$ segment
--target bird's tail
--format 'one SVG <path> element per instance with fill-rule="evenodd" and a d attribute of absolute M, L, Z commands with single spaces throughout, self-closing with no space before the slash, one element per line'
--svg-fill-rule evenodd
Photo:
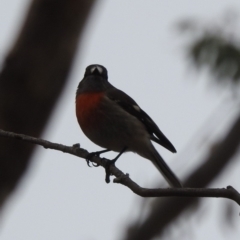
<path fill-rule="evenodd" d="M 160 155 L 153 146 L 152 156 L 151 160 L 153 163 L 164 177 L 171 187 L 180 188 L 182 188 L 182 185 L 177 177 L 168 166 Z"/>

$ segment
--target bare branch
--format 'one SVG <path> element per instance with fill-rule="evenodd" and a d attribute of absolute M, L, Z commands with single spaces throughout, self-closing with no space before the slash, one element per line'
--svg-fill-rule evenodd
<path fill-rule="evenodd" d="M 143 188 L 129 178 L 128 174 L 125 174 L 115 166 L 111 164 L 110 170 L 111 174 L 115 176 L 114 182 L 119 183 L 129 188 L 135 193 L 140 196 L 145 197 L 209 197 L 226 198 L 230 199 L 234 201 L 240 205 L 240 195 L 233 187 L 229 186 L 225 189 L 225 188 L 220 189 L 192 188 L 183 188 L 151 189 Z M 78 144 L 72 146 L 68 146 L 56 143 L 53 143 L 45 140 L 11 132 L 0 130 L 0 136 L 9 138 L 13 138 L 24 141 L 43 146 L 43 147 L 60 151 L 67 153 L 86 159 L 89 153 L 84 149 L 80 148 Z M 108 159 L 96 157 L 95 155 L 91 160 L 91 161 L 105 168 Z"/>
<path fill-rule="evenodd" d="M 139 221 L 132 223 L 128 228 L 126 236 L 122 239 L 127 240 L 149 240 L 154 238 L 162 233 L 165 228 L 185 211 L 191 207 L 197 204 L 199 199 L 195 198 L 182 199 L 178 198 L 173 198 L 171 199 L 157 199 L 153 202 L 154 208 L 152 208 L 149 214 L 146 219 L 139 224 Z M 203 164 L 190 174 L 183 184 L 184 186 L 193 187 L 197 187 L 202 188 L 206 186 L 222 172 L 227 164 L 234 159 L 235 154 L 237 153 L 240 145 L 240 113 L 231 127 L 225 137 L 214 146 L 205 160 L 202 160 Z M 159 224 L 154 224 L 157 222 Z"/>

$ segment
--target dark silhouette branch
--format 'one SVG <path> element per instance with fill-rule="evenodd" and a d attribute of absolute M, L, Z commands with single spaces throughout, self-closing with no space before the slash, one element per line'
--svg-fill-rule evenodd
<path fill-rule="evenodd" d="M 135 193 L 140 196 L 145 197 L 209 197 L 226 198 L 230 199 L 234 201 L 240 205 L 240 195 L 233 187 L 229 186 L 225 189 L 226 188 L 218 189 L 193 188 L 183 188 L 151 189 L 143 188 L 129 178 L 128 174 L 125 174 L 115 166 L 111 164 L 110 170 L 111 174 L 115 176 L 114 182 L 119 183 L 131 189 Z M 80 148 L 79 143 L 72 146 L 66 146 L 61 144 L 55 143 L 50 142 L 45 140 L 11 132 L 0 130 L 0 136 L 2 137 L 13 138 L 43 146 L 43 147 L 60 151 L 67 153 L 86 159 L 89 153 L 84 149 Z M 91 160 L 91 161 L 105 168 L 108 159 L 96 157 L 95 155 Z"/>
<path fill-rule="evenodd" d="M 10 131 L 19 132 L 23 132 L 30 135 L 39 137 L 44 129 L 52 110 L 66 83 L 76 51 L 88 17 L 94 4 L 95 0 L 83 0 L 79 1 L 73 0 L 33 0 L 25 21 L 15 44 L 4 62 L 0 76 L 0 127 Z M 20 143 L 12 139 L 0 139 L 0 207 L 15 187 L 27 169 L 34 146 Z"/>
<path fill-rule="evenodd" d="M 129 226 L 127 231 L 127 235 L 122 239 L 129 240 L 148 240 L 152 239 L 161 234 L 166 227 L 184 212 L 184 211 L 197 204 L 199 199 L 193 198 L 185 199 L 175 198 L 170 199 L 156 199 L 152 204 L 153 207 L 150 212 L 147 218 L 143 222 L 142 220 L 140 225 L 138 221 L 137 221 Z M 194 171 L 192 173 L 186 180 L 182 185 L 189 187 L 198 187 L 200 188 L 205 187 L 219 175 L 223 171 L 225 166 L 230 162 L 238 151 L 240 143 L 240 113 L 231 127 L 225 137 L 214 146 L 211 150 L 208 157 L 204 160 L 202 165 Z"/>

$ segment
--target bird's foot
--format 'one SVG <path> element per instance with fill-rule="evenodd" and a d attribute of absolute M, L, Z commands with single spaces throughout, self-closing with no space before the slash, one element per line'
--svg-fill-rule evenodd
<path fill-rule="evenodd" d="M 106 174 L 105 179 L 106 183 L 110 183 L 110 176 L 112 175 L 110 171 L 110 167 L 113 165 L 115 165 L 115 163 L 117 159 L 117 158 L 112 159 L 114 160 L 107 160 L 105 166 L 105 172 Z"/>
<path fill-rule="evenodd" d="M 111 151 L 107 149 L 105 150 L 93 152 L 88 154 L 86 158 L 87 164 L 90 168 L 91 167 L 90 162 L 92 158 L 92 157 L 96 156 L 99 157 L 100 155 L 101 154 L 109 151 Z M 100 164 L 96 164 L 92 163 L 92 166 L 96 167 L 100 166 Z"/>
<path fill-rule="evenodd" d="M 124 147 L 121 151 L 115 158 L 111 160 L 107 160 L 106 164 L 105 165 L 105 169 L 106 175 L 105 179 L 106 183 L 109 183 L 110 181 L 110 175 L 112 175 L 110 171 L 110 167 L 113 165 L 115 165 L 115 163 L 118 159 L 127 149 L 127 147 Z"/>

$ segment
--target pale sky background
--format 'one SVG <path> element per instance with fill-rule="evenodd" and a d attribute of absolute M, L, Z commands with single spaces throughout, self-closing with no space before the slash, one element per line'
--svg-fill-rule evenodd
<path fill-rule="evenodd" d="M 207 74 L 195 74 L 186 60 L 183 37 L 176 32 L 174 27 L 177 22 L 188 17 L 195 17 L 205 22 L 216 21 L 229 9 L 240 9 L 240 0 L 219 0 L 145 1 L 141 0 L 135 1 L 124 0 L 116 1 L 105 0 L 98 2 L 89 20 L 82 43 L 70 76 L 71 80 L 67 86 L 42 137 L 48 140 L 68 145 L 79 143 L 90 152 L 101 149 L 84 136 L 77 123 L 75 115 L 75 93 L 78 82 L 82 79 L 86 66 L 95 63 L 103 64 L 108 70 L 110 83 L 133 97 L 136 101 L 154 120 L 178 150 L 178 154 L 173 154 L 158 146 L 158 150 L 175 173 L 183 180 L 186 175 L 200 163 L 201 158 L 206 152 L 206 148 L 218 135 L 223 133 L 228 123 L 232 121 L 234 116 L 233 105 L 229 99 L 227 90 L 215 90 L 209 87 Z M 48 150 L 38 147 L 33 156 L 34 160 L 28 172 L 6 206 L 1 219 L 0 240 L 66 240 L 120 240 L 128 223 L 139 217 L 141 208 L 141 198 L 135 195 L 126 187 L 111 183 L 106 185 L 104 168 L 89 168 L 84 160 L 56 151 Z M 189 215 L 183 221 L 179 220 L 173 227 L 175 231 L 165 232 L 166 239 L 176 239 L 181 233 L 181 239 L 217 239 L 240 240 L 240 226 L 239 207 L 228 200 L 218 199 L 204 199 L 199 213 Z M 0 62 L 3 61 L 21 25 L 29 0 L 0 0 Z M 150 162 L 131 152 L 123 155 L 117 163 L 118 168 L 130 175 L 133 180 L 145 187 L 155 187 L 158 182 L 166 184 L 161 176 Z M 224 187 L 231 185 L 240 190 L 239 163 L 228 167 L 223 176 L 213 183 L 211 187 Z M 235 214 L 232 228 L 224 227 L 223 203 L 234 205 Z M 110 158 L 114 157 L 115 153 L 104 155 Z"/>

